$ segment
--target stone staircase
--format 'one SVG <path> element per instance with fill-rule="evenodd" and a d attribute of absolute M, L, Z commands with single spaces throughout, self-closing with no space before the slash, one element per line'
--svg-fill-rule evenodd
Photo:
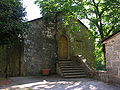
<path fill-rule="evenodd" d="M 61 60 L 58 62 L 58 66 L 57 66 L 59 74 L 63 77 L 68 78 L 75 78 L 75 77 L 77 78 L 80 77 L 78 78 L 87 77 L 87 75 L 83 67 L 81 66 L 79 66 L 81 65 L 71 60 Z"/>

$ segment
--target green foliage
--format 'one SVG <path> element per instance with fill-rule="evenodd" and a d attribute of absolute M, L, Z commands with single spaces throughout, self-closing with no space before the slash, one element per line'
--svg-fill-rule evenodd
<path fill-rule="evenodd" d="M 106 70 L 106 68 L 105 63 L 100 60 L 101 61 L 97 60 L 96 63 L 96 70 Z"/>
<path fill-rule="evenodd" d="M 65 16 L 78 18 L 82 19 L 86 19 L 90 20 L 90 28 L 92 31 L 95 38 L 99 38 L 103 39 L 116 31 L 120 29 L 119 24 L 120 20 L 119 16 L 120 12 L 120 2 L 117 0 L 36 0 L 36 2 L 34 3 L 38 4 L 41 9 L 41 12 L 43 16 L 47 16 L 49 17 L 53 15 L 54 17 L 57 12 L 62 12 L 67 15 Z"/>
<path fill-rule="evenodd" d="M 91 22 L 89 23 L 90 27 L 90 31 L 91 30 L 93 35 L 96 40 L 95 45 L 96 43 L 96 50 L 95 52 L 97 60 L 99 61 L 104 59 L 104 55 L 105 49 L 100 41 L 112 34 L 118 30 L 120 30 L 120 8 L 120 1 L 118 0 L 36 0 L 35 4 L 36 3 L 41 9 L 41 12 L 43 16 L 48 16 L 46 17 L 54 16 L 57 14 L 55 13 L 61 12 L 65 14 L 66 14 L 67 17 L 72 18 L 87 19 Z"/>
<path fill-rule="evenodd" d="M 20 0 L 0 0 L 0 44 L 6 44 L 14 42 L 15 39 L 23 37 L 22 36 L 22 35 L 26 29 L 27 24 L 24 22 L 22 21 L 24 21 L 23 18 L 25 15 L 25 11 L 23 10 L 25 10 L 22 6 L 22 2 L 21 4 Z"/>

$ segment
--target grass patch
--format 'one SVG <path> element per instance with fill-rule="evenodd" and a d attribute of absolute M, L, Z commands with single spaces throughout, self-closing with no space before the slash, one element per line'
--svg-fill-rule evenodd
<path fill-rule="evenodd" d="M 0 78 L 0 80 L 8 80 L 5 78 Z"/>

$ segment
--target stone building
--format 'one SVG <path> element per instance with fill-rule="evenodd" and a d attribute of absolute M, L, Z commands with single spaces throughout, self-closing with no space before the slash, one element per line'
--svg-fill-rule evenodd
<path fill-rule="evenodd" d="M 103 41 L 104 45 L 105 43 L 106 55 L 106 66 L 108 73 L 116 76 L 120 76 L 120 31 L 118 31 L 118 32 L 110 36 Z"/>
<path fill-rule="evenodd" d="M 25 36 L 24 43 L 25 41 L 24 50 L 24 63 L 26 75 L 40 75 L 40 72 L 42 68 L 49 68 L 51 69 L 51 73 L 56 73 L 56 62 L 60 60 L 70 60 L 72 56 L 76 56 L 80 55 L 84 57 L 87 62 L 87 63 L 91 65 L 91 67 L 95 67 L 94 46 L 94 39 L 91 33 L 85 25 L 79 20 L 74 20 L 72 19 L 68 20 L 68 23 L 70 24 L 65 24 L 64 19 L 66 17 L 61 17 L 57 18 L 57 23 L 47 21 L 46 19 L 42 18 L 37 19 L 30 21 L 29 22 L 31 26 L 28 33 Z"/>

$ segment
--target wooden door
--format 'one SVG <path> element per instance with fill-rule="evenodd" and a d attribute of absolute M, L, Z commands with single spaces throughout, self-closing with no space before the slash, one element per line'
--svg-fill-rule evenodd
<path fill-rule="evenodd" d="M 58 49 L 58 53 L 59 59 L 68 59 L 68 40 L 66 36 L 61 36 L 59 40 Z"/>

